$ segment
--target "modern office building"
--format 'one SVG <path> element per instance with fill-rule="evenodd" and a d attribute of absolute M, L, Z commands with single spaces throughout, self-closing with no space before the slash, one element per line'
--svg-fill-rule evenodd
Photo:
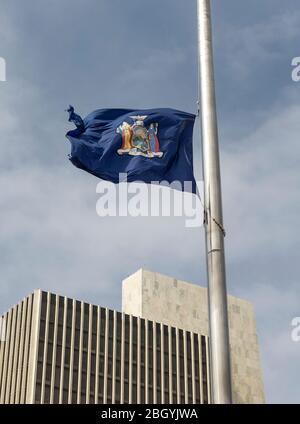
<path fill-rule="evenodd" d="M 6 342 L 1 342 L 0 355 L 0 403 L 159 403 L 209 403 L 208 337 L 152 321 L 38 290 L 5 313 L 6 326 Z"/>
<path fill-rule="evenodd" d="M 206 289 L 159 274 L 141 270 L 123 281 L 123 313 L 38 290 L 10 309 L 3 317 L 5 324 L 5 336 L 0 343 L 0 403 L 152 403 L 156 404 L 210 403 L 210 384 L 209 343 L 207 325 Z M 249 302 L 229 297 L 231 343 L 233 362 L 234 402 L 251 403 L 264 401 L 253 313 Z"/>

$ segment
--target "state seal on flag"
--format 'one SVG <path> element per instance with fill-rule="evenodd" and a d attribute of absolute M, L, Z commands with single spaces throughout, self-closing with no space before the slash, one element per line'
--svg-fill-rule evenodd
<path fill-rule="evenodd" d="M 134 156 L 141 156 L 149 158 L 159 157 L 160 158 L 164 155 L 160 150 L 158 135 L 158 123 L 151 123 L 148 129 L 145 125 L 144 121 L 148 116 L 135 115 L 130 117 L 133 121 L 133 125 L 125 121 L 117 128 L 116 132 L 122 136 L 122 145 L 117 151 L 118 155 L 128 154 Z"/>

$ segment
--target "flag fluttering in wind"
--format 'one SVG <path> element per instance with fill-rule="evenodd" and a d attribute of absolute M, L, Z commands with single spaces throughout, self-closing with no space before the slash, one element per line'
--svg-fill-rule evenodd
<path fill-rule="evenodd" d="M 83 119 L 75 112 L 71 105 L 68 110 L 69 114 L 69 121 L 76 125 L 76 129 L 70 131 L 65 135 L 71 143 L 70 161 L 77 167 L 86 171 L 100 178 L 115 183 L 120 183 L 119 174 L 127 174 L 127 182 L 140 181 L 147 183 L 164 181 L 170 183 L 176 181 L 181 183 L 182 189 L 196 193 L 196 184 L 193 173 L 193 150 L 192 143 L 195 115 L 168 108 L 143 110 L 121 109 L 101 109 L 93 112 Z"/>

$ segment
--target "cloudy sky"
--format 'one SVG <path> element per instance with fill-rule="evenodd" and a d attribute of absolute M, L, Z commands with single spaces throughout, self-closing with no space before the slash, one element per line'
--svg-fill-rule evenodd
<path fill-rule="evenodd" d="M 117 309 L 121 308 L 121 280 L 142 267 L 196 283 L 206 285 L 203 228 L 185 228 L 184 218 L 99 218 L 96 213 L 96 178 L 73 167 L 68 160 L 69 146 L 64 134 L 70 129 L 64 109 L 71 102 L 82 115 L 101 107 L 170 107 L 196 112 L 197 79 L 196 1 L 152 0 L 26 0 L 26 8 L 21 0 L 2 0 L 0 19 L 0 55 L 7 61 L 7 82 L 0 82 L 0 166 L 1 214 L 0 259 L 1 275 L 0 310 L 4 311 L 37 287 Z M 223 188 L 228 288 L 230 293 L 251 300 L 255 306 L 267 402 L 300 402 L 299 368 L 300 344 L 291 341 L 291 319 L 300 315 L 299 215 L 300 85 L 291 80 L 291 59 L 300 55 L 300 9 L 298 0 L 213 0 L 215 58 Z M 199 130 L 196 126 L 194 147 L 196 177 L 201 178 Z"/>

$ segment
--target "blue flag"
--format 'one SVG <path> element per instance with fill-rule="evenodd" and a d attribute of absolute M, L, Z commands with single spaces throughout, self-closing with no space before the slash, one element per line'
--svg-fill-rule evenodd
<path fill-rule="evenodd" d="M 70 161 L 77 167 L 86 171 L 100 178 L 115 183 L 120 183 L 119 174 L 127 174 L 127 182 L 140 181 L 147 183 L 158 183 L 164 181 L 170 183 L 177 181 L 182 184 L 180 189 L 196 193 L 196 184 L 193 173 L 193 155 L 192 140 L 195 115 L 172 109 L 165 108 L 161 109 L 136 110 L 128 109 L 101 109 L 93 112 L 83 119 L 74 112 L 74 108 L 70 106 L 68 110 L 69 114 L 69 120 L 76 125 L 76 129 L 70 131 L 65 135 L 71 143 Z M 184 188 L 184 182 L 188 182 L 189 188 Z"/>

